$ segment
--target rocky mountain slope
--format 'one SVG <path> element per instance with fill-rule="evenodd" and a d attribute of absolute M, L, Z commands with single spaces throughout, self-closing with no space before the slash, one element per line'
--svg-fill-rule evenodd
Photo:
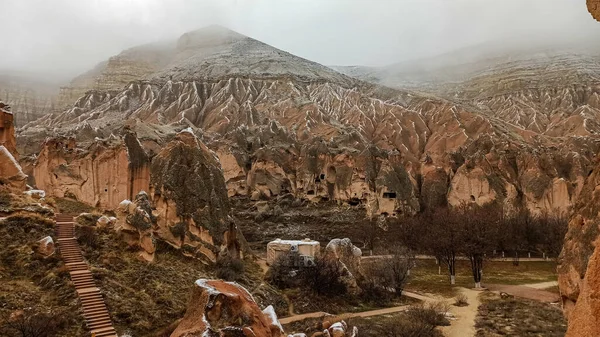
<path fill-rule="evenodd" d="M 37 153 L 44 137 L 60 134 L 75 137 L 79 147 L 93 146 L 97 139 L 120 138 L 125 125 L 134 131 L 151 158 L 174 133 L 189 127 L 220 159 L 230 195 L 248 195 L 256 199 L 292 192 L 301 197 L 314 200 L 330 199 L 366 203 L 369 214 L 411 214 L 428 207 L 447 204 L 499 202 L 508 207 L 524 206 L 534 211 L 566 211 L 580 190 L 583 179 L 591 167 L 590 156 L 598 150 L 596 118 L 598 88 L 581 81 L 595 78 L 594 68 L 587 67 L 593 74 L 581 74 L 574 70 L 571 82 L 561 89 L 552 88 L 542 91 L 518 83 L 528 72 L 521 73 L 508 85 L 500 87 L 497 80 L 490 80 L 488 87 L 476 84 L 497 96 L 476 95 L 464 88 L 462 97 L 452 99 L 409 91 L 400 91 L 350 78 L 324 66 L 299 58 L 247 37 L 220 27 L 209 27 L 184 35 L 159 53 L 143 53 L 144 47 L 131 49 L 157 62 L 133 62 L 132 68 L 145 70 L 128 72 L 120 78 L 109 60 L 100 78 L 111 71 L 112 83 L 139 77 L 118 89 L 87 91 L 70 109 L 44 117 L 19 131 L 21 152 Z M 525 111 L 523 98 L 540 101 L 531 109 Z M 532 77 L 547 76 L 547 69 L 534 68 Z M 504 76 L 499 67 L 492 75 Z M 512 102 L 508 108 L 503 105 L 509 98 Z M 40 155 L 37 165 L 45 165 Z M 555 78 L 564 77 L 560 71 Z"/>
<path fill-rule="evenodd" d="M 54 111 L 60 86 L 58 82 L 50 80 L 40 79 L 40 77 L 33 74 L 29 74 L 6 72 L 0 71 L 0 99 L 13 107 L 15 111 L 18 111 L 15 122 L 18 127 L 22 126 L 36 119 Z"/>

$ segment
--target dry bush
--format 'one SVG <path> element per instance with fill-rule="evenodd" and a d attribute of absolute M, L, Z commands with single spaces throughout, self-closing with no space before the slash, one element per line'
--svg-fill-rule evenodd
<path fill-rule="evenodd" d="M 23 312 L 8 320 L 2 332 L 7 336 L 24 337 L 50 337 L 57 336 L 58 331 L 62 329 L 66 323 L 62 316 L 51 313 L 42 313 L 29 310 Z"/>
<path fill-rule="evenodd" d="M 440 302 L 432 303 L 419 305 L 412 307 L 407 313 L 411 318 L 413 320 L 417 322 L 422 322 L 434 327 L 439 326 L 446 326 L 450 325 L 450 323 L 445 316 L 449 309 L 448 303 Z"/>
<path fill-rule="evenodd" d="M 64 198 L 54 198 L 54 201 L 60 213 L 74 214 L 89 213 L 93 211 L 94 207 L 74 199 Z"/>
<path fill-rule="evenodd" d="M 346 286 L 342 280 L 344 275 L 337 261 L 332 261 L 322 258 L 315 258 L 315 266 L 297 268 L 288 266 L 285 261 L 285 255 L 272 264 L 266 276 L 267 281 L 271 284 L 281 289 L 295 287 L 306 289 L 310 289 L 313 293 L 321 295 L 342 295 L 347 293 Z"/>
<path fill-rule="evenodd" d="M 218 260 L 216 266 L 216 276 L 221 279 L 228 281 L 238 281 L 244 276 L 245 270 L 244 262 L 239 259 L 234 259 L 229 257 L 225 257 Z"/>
<path fill-rule="evenodd" d="M 100 243 L 96 231 L 94 227 L 84 226 L 80 226 L 76 228 L 76 232 L 77 240 L 80 245 L 90 247 L 88 248 L 96 249 L 100 247 Z"/>
<path fill-rule="evenodd" d="M 461 307 L 467 306 L 469 305 L 467 296 L 464 294 L 459 294 L 459 295 L 455 297 L 455 301 L 453 304 L 454 306 Z"/>

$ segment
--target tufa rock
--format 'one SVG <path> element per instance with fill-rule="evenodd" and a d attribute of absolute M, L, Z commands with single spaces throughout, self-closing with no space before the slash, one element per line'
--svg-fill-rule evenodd
<path fill-rule="evenodd" d="M 5 185 L 12 189 L 16 191 L 20 191 L 25 190 L 27 177 L 23 172 L 21 167 L 16 160 L 9 150 L 5 146 L 0 146 L 0 185 Z"/>
<path fill-rule="evenodd" d="M 153 228 L 156 222 L 156 218 L 152 215 L 152 208 L 147 194 L 143 191 L 136 196 L 135 202 L 125 200 L 119 204 L 116 230 L 130 246 L 139 249 L 139 259 L 149 262 L 153 262 L 156 248 Z"/>
<path fill-rule="evenodd" d="M 182 248 L 185 254 L 202 258 L 215 263 L 220 252 L 229 250 L 222 247 L 231 248 L 240 245 L 236 241 L 241 235 L 229 215 L 231 211 L 223 174 L 218 158 L 188 130 L 178 133 L 154 158 L 151 165 L 151 181 L 153 197 L 158 219 L 158 235 L 176 248 Z M 234 256 L 240 252 L 232 252 Z"/>
<path fill-rule="evenodd" d="M 600 252 L 598 248 L 600 237 L 599 217 L 600 211 L 600 171 L 597 166 L 589 175 L 584 183 L 573 211 L 573 215 L 569 222 L 568 232 L 565 237 L 563 248 L 558 260 L 558 279 L 563 308 L 568 320 L 568 337 L 595 336 L 600 334 L 600 301 L 598 300 L 600 292 Z"/>
<path fill-rule="evenodd" d="M 12 155 L 14 158 L 19 159 L 18 153 L 16 147 L 16 142 L 14 122 L 14 116 L 11 111 L 9 106 L 0 100 L 0 146 L 4 146 Z"/>
<path fill-rule="evenodd" d="M 343 239 L 333 239 L 326 245 L 324 258 L 339 264 L 339 267 L 342 271 L 343 281 L 349 291 L 356 293 L 356 292 L 360 291 L 357 284 L 356 278 L 362 276 L 363 274 L 361 266 L 361 260 L 362 252 L 359 248 L 352 244 L 351 240 L 347 238 Z"/>
<path fill-rule="evenodd" d="M 232 336 L 255 337 L 283 337 L 284 333 L 272 307 L 268 307 L 262 312 L 248 291 L 236 283 L 219 280 L 211 280 L 201 279 L 196 281 L 185 315 L 170 337 Z"/>
<path fill-rule="evenodd" d="M 61 137 L 48 139 L 44 142 L 33 169 L 33 173 L 37 187 L 44 190 L 50 195 L 60 197 L 71 195 L 79 201 L 102 208 L 115 209 L 122 200 L 133 199 L 138 192 L 149 190 L 149 174 L 147 159 L 134 135 L 127 134 L 125 140 L 110 138 L 105 140 L 97 139 L 84 149 L 77 148 L 77 144 L 74 139 Z"/>
<path fill-rule="evenodd" d="M 569 315 L 567 337 L 600 336 L 600 250 L 598 247 L 598 239 L 595 244 L 596 247 L 589 261 L 585 277 L 580 287 L 580 292 L 577 301 Z"/>

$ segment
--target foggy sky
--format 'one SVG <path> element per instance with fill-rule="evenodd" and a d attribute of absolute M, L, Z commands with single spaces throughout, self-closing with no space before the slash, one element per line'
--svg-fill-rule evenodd
<path fill-rule="evenodd" d="M 154 41 L 177 37 L 186 32 L 212 24 L 219 24 L 299 56 L 327 65 L 385 65 L 422 57 L 438 55 L 468 46 L 490 41 L 520 39 L 548 40 L 558 44 L 573 38 L 585 38 L 596 44 L 600 41 L 600 24 L 592 19 L 586 8 L 585 0 L 291 0 L 81 0 L 0 0 L 0 70 L 40 72 L 70 76 L 86 71 L 99 62 L 129 47 Z"/>

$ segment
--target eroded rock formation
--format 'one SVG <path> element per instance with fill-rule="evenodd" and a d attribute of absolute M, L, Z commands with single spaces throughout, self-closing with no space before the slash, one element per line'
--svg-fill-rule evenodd
<path fill-rule="evenodd" d="M 149 191 L 149 161 L 137 139 L 132 134 L 126 134 L 123 140 L 116 137 L 110 137 L 104 140 L 99 139 L 91 143 L 86 149 L 78 148 L 74 138 L 50 138 L 45 141 L 41 151 L 37 158 L 33 171 L 36 186 L 53 196 L 62 197 L 70 197 L 94 206 L 110 209 L 116 209 L 120 202 L 126 199 L 132 200 L 139 191 Z"/>
<path fill-rule="evenodd" d="M 249 292 L 238 284 L 219 280 L 210 280 L 200 279 L 195 283 L 185 316 L 170 337 L 215 336 L 276 337 L 283 337 L 284 333 L 271 306 L 262 312 Z"/>
<path fill-rule="evenodd" d="M 16 142 L 14 122 L 14 116 L 11 111 L 10 107 L 6 104 L 0 100 L 0 146 L 4 146 L 18 161 L 18 155 L 16 147 Z"/>
<path fill-rule="evenodd" d="M 171 335 L 171 337 L 233 336 L 248 337 L 283 337 L 306 336 L 303 334 L 286 335 L 271 305 L 261 311 L 251 294 L 244 288 L 236 283 L 219 280 L 212 280 L 200 279 L 195 282 L 186 313 Z M 342 337 L 358 337 L 358 329 L 350 327 L 342 320 L 326 326 L 321 336 Z"/>
<path fill-rule="evenodd" d="M 361 261 L 362 251 L 357 247 L 353 245 L 350 239 L 347 238 L 343 239 L 332 239 L 327 245 L 325 249 L 324 259 L 328 260 L 332 263 L 337 264 L 341 270 L 342 280 L 349 291 L 355 293 L 360 291 L 360 290 L 357 284 L 357 278 L 362 276 L 363 274 L 361 266 Z"/>
<path fill-rule="evenodd" d="M 540 60 L 520 59 L 514 62 L 503 62 L 490 73 L 479 65 L 471 80 L 463 82 L 460 92 L 441 91 L 447 99 L 386 88 L 352 79 L 323 66 L 291 55 L 255 40 L 220 27 L 210 27 L 183 35 L 179 40 L 159 47 L 137 47 L 122 53 L 123 62 L 112 59 L 97 74 L 113 68 L 110 83 L 132 79 L 118 90 L 112 85 L 86 92 L 69 109 L 40 119 L 21 132 L 20 137 L 31 142 L 51 130 L 84 139 L 118 134 L 123 126 L 131 124 L 146 152 L 158 153 L 176 131 L 190 126 L 220 158 L 229 196 L 246 195 L 258 200 L 293 192 L 298 198 L 366 204 L 370 216 L 411 214 L 422 210 L 450 204 L 497 202 L 507 206 L 528 208 L 533 212 L 565 212 L 572 204 L 590 167 L 590 157 L 599 150 L 600 91 L 587 73 L 600 73 L 595 61 L 584 56 L 556 55 Z M 543 70 L 555 61 L 560 65 L 556 73 Z M 24 149 L 34 150 L 34 145 L 23 141 Z M 545 82 L 543 89 L 534 86 Z"/>
<path fill-rule="evenodd" d="M 8 150 L 8 149 L 3 146 L 0 146 L 0 185 L 8 186 L 11 190 L 12 189 L 16 191 L 21 191 L 25 190 L 26 184 L 27 175 L 24 174 L 20 166 L 16 160 Z"/>
<path fill-rule="evenodd" d="M 231 251 L 227 246 L 231 247 L 236 245 L 237 228 L 230 217 L 230 207 L 223 175 L 220 164 L 216 155 L 197 139 L 191 131 L 183 131 L 175 136 L 173 140 L 166 145 L 164 149 L 153 158 L 151 168 L 151 180 L 153 199 L 157 212 L 159 235 L 175 246 L 190 254 L 204 256 L 214 263 L 222 248 L 224 252 L 237 251 L 234 247 Z"/>
<path fill-rule="evenodd" d="M 140 259 L 149 262 L 153 262 L 156 249 L 154 231 L 156 227 L 156 218 L 152 212 L 152 207 L 148 195 L 143 191 L 138 193 L 134 201 L 125 200 L 121 202 L 118 208 L 117 226 L 115 228 L 121 235 L 129 245 L 131 247 L 138 249 Z"/>
<path fill-rule="evenodd" d="M 600 183 L 600 167 L 596 163 L 596 168 L 590 172 L 584 183 L 574 208 L 562 251 L 559 257 L 558 276 L 559 286 L 564 310 L 568 320 L 568 337 L 592 336 L 600 335 L 600 303 L 599 299 L 600 289 L 600 251 L 598 247 L 600 240 Z"/>

